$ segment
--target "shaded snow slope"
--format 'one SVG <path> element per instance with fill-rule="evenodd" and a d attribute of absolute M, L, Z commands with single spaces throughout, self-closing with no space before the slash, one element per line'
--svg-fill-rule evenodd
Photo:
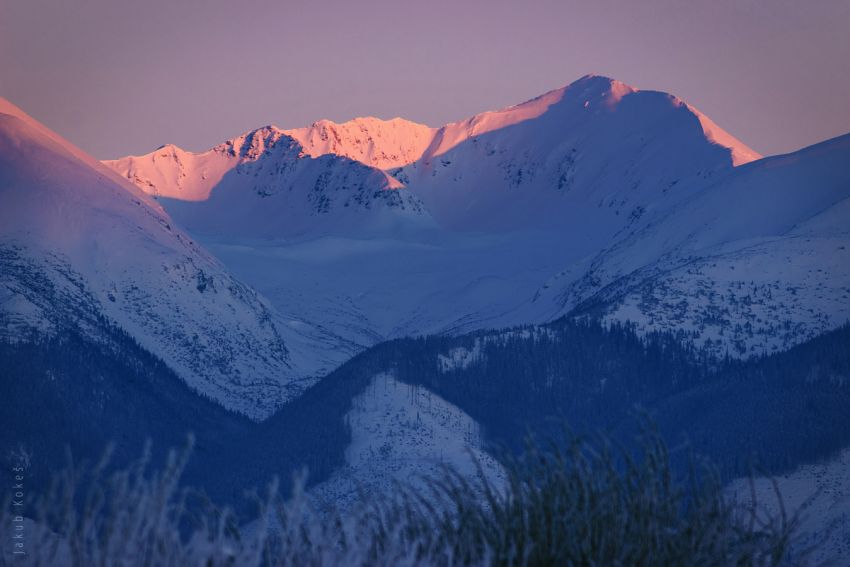
<path fill-rule="evenodd" d="M 781 517 L 783 507 L 789 518 L 799 513 L 801 537 L 796 552 L 801 553 L 814 549 L 807 559 L 813 565 L 842 565 L 850 555 L 850 449 L 846 449 L 835 457 L 825 462 L 804 465 L 789 473 L 773 478 L 757 478 L 751 483 L 749 479 L 735 480 L 726 490 L 745 506 L 751 507 L 755 490 L 755 503 L 762 516 Z"/>
<path fill-rule="evenodd" d="M 463 411 L 422 387 L 413 386 L 397 381 L 391 374 L 381 374 L 374 377 L 367 390 L 352 401 L 353 407 L 346 417 L 352 436 L 351 443 L 346 450 L 345 465 L 329 479 L 311 490 L 320 501 L 342 508 L 352 505 L 362 496 L 375 496 L 391 494 L 397 484 L 428 491 L 426 478 L 438 478 L 444 467 L 449 466 L 465 477 L 472 478 L 478 476 L 479 464 L 488 481 L 498 486 L 506 477 L 500 464 L 483 450 L 483 439 L 478 424 Z"/>
<path fill-rule="evenodd" d="M 305 380 L 347 356 L 332 350 L 342 344 L 337 339 L 302 322 L 281 317 L 269 302 L 235 278 L 216 260 L 179 229 L 156 202 L 109 170 L 4 100 L 0 104 L 0 307 L 5 325 L 2 332 L 13 336 L 33 327 L 49 332 L 67 324 L 94 332 L 101 318 L 121 327 L 147 349 L 163 360 L 196 390 L 231 409 L 260 418 L 303 389 Z"/>

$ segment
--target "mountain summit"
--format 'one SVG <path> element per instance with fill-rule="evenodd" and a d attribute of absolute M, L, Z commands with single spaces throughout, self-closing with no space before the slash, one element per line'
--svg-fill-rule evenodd
<path fill-rule="evenodd" d="M 736 166 L 758 158 L 757 154 L 688 105 L 668 94 L 639 90 L 607 77 L 586 76 L 571 84 L 520 104 L 435 128 L 400 119 L 358 118 L 340 125 L 324 119 L 306 128 L 285 131 L 271 125 L 244 134 L 202 153 L 191 153 L 170 145 L 143 156 L 131 156 L 105 163 L 149 194 L 185 202 L 211 201 L 204 205 L 170 204 L 169 210 L 184 226 L 197 231 L 269 238 L 407 224 L 412 216 L 459 230 L 500 230 L 565 222 L 563 217 L 577 210 L 578 201 L 592 200 L 602 204 L 599 226 L 618 229 L 621 219 L 663 197 L 681 179 Z"/>
<path fill-rule="evenodd" d="M 587 75 L 569 85 L 546 93 L 523 103 L 495 111 L 484 112 L 465 120 L 434 128 L 399 118 L 384 120 L 372 117 L 358 118 L 339 124 L 326 120 L 319 121 L 308 127 L 283 132 L 297 140 L 308 154 L 314 157 L 327 154 L 339 155 L 385 170 L 405 166 L 421 160 L 430 160 L 471 138 L 537 118 L 565 99 L 576 101 L 589 112 L 591 106 L 613 109 L 626 97 L 639 93 L 638 89 L 611 78 L 595 75 Z M 757 159 L 761 156 L 718 126 L 695 108 L 671 96 L 671 105 L 683 108 L 697 120 L 706 140 L 729 150 L 733 165 L 741 165 Z"/>

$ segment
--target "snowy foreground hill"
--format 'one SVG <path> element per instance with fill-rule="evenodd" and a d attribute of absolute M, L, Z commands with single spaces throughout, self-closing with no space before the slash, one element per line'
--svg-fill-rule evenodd
<path fill-rule="evenodd" d="M 847 221 L 850 210 L 850 137 L 838 138 L 787 156 L 764 159 L 685 102 L 665 93 L 639 90 L 605 77 L 589 76 L 524 103 L 435 129 L 400 119 L 359 118 L 343 124 L 322 121 L 294 131 L 268 127 L 252 131 L 198 155 L 168 145 L 152 153 L 105 163 L 148 193 L 234 272 L 267 296 L 278 309 L 331 330 L 361 349 L 386 339 L 415 334 L 450 333 L 553 320 L 567 314 L 590 315 L 610 321 L 635 321 L 643 330 L 684 330 L 699 344 L 710 344 L 716 353 L 743 357 L 780 350 L 841 324 L 850 317 L 850 263 Z"/>
<path fill-rule="evenodd" d="M 108 326 L 117 326 L 162 360 L 197 391 L 228 408 L 256 418 L 264 417 L 286 400 L 298 395 L 318 374 L 343 361 L 346 355 L 338 339 L 301 321 L 282 316 L 268 301 L 229 273 L 224 266 L 177 226 L 156 202 L 123 179 L 5 101 L 0 99 L 0 322 L 2 337 L 22 338 L 33 330 L 50 335 L 70 327 L 98 340 L 108 341 Z"/>

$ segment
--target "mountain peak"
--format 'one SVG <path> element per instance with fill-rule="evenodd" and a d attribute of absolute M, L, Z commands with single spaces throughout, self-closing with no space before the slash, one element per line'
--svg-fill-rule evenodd
<path fill-rule="evenodd" d="M 608 103 L 612 104 L 618 101 L 627 95 L 638 92 L 638 89 L 618 80 L 606 76 L 593 74 L 588 74 L 573 82 L 562 89 L 565 93 L 569 93 L 579 97 L 606 98 Z"/>
<path fill-rule="evenodd" d="M 604 90 L 609 89 L 617 85 L 622 85 L 634 91 L 638 90 L 618 80 L 608 76 L 593 73 L 589 73 L 567 84 L 564 88 L 580 88 L 595 87 Z"/>
<path fill-rule="evenodd" d="M 380 169 L 390 169 L 408 164 L 418 159 L 430 144 L 437 129 L 398 117 L 388 120 L 368 116 L 355 118 L 342 124 L 325 119 L 318 121 L 307 127 L 284 131 L 285 134 L 298 141 L 309 156 L 316 157 L 327 154 L 334 154 L 352 159 Z"/>
<path fill-rule="evenodd" d="M 361 116 L 339 123 L 329 119 L 321 119 L 306 127 L 284 130 L 272 125 L 253 130 L 217 146 L 215 150 L 227 152 L 242 159 L 253 159 L 288 137 L 291 148 L 297 143 L 300 152 L 314 158 L 331 154 L 351 159 L 382 170 L 392 170 L 421 161 L 427 162 L 471 138 L 517 125 L 547 114 L 559 125 L 558 132 L 568 125 L 572 129 L 596 112 L 604 113 L 617 109 L 624 99 L 634 94 L 650 106 L 662 104 L 673 109 L 684 109 L 695 119 L 709 143 L 728 149 L 731 164 L 737 166 L 762 157 L 721 128 L 702 113 L 673 96 L 662 92 L 644 91 L 605 75 L 587 74 L 567 85 L 547 92 L 521 103 L 496 110 L 483 112 L 470 118 L 435 128 L 399 117 L 384 119 L 373 116 Z M 556 108 L 560 109 L 555 114 L 549 112 Z"/>
<path fill-rule="evenodd" d="M 213 150 L 227 154 L 245 160 L 256 160 L 259 156 L 282 143 L 289 149 L 293 149 L 296 144 L 284 131 L 273 125 L 267 125 L 262 127 L 252 130 L 216 146 Z"/>
<path fill-rule="evenodd" d="M 375 126 L 377 125 L 403 127 L 409 126 L 418 127 L 428 127 L 427 125 L 421 124 L 398 116 L 390 119 L 385 119 L 370 115 L 365 116 L 359 116 L 343 122 L 339 122 L 329 119 L 321 119 L 312 123 L 311 125 L 305 128 L 294 129 L 288 131 L 296 131 L 308 128 L 348 128 L 354 126 Z"/>
<path fill-rule="evenodd" d="M 577 99 L 587 108 L 603 100 L 608 107 L 616 105 L 626 96 L 641 92 L 639 89 L 610 77 L 593 74 L 588 74 L 557 91 L 563 93 L 563 99 Z M 656 96 L 661 95 L 669 98 L 674 107 L 685 109 L 697 119 L 708 141 L 718 146 L 728 148 L 733 166 L 737 166 L 762 158 L 760 154 L 724 130 L 699 110 L 676 96 L 656 91 L 644 91 L 645 96 Z"/>

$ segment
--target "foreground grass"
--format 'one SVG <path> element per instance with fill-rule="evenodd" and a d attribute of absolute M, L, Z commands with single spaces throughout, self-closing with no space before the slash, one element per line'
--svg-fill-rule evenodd
<path fill-rule="evenodd" d="M 766 517 L 753 506 L 743 507 L 726 496 L 716 476 L 707 467 L 678 480 L 672 473 L 665 445 L 652 434 L 646 436 L 639 456 L 613 447 L 602 439 L 592 443 L 579 439 L 543 450 L 530 445 L 526 454 L 508 465 L 506 481 L 497 485 L 483 477 L 468 479 L 448 469 L 428 482 L 426 492 L 400 486 L 390 495 L 363 501 L 348 512 L 320 511 L 298 481 L 292 498 L 282 502 L 273 483 L 265 496 L 257 498 L 254 521 L 238 525 L 232 513 L 218 509 L 178 483 L 189 452 L 174 452 L 162 471 L 150 471 L 145 457 L 127 471 L 104 475 L 105 462 L 84 471 L 70 467 L 59 476 L 51 492 L 29 502 L 33 520 L 27 527 L 25 564 L 91 566 L 179 566 L 482 565 L 795 565 L 804 560 L 791 554 L 798 519 L 793 516 Z M 22 564 L 4 547 L 3 564 Z M 10 506 L 3 506 L 3 525 L 11 525 Z"/>

